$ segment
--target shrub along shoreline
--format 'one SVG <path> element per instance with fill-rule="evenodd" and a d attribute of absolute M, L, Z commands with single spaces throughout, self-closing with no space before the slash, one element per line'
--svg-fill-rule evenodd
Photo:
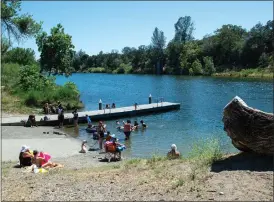
<path fill-rule="evenodd" d="M 252 78 L 269 79 L 273 79 L 273 68 L 267 68 L 265 69 L 258 68 L 254 69 L 243 69 L 240 71 L 228 71 L 219 73 L 215 73 L 211 76 L 216 77 L 224 77 L 241 78 Z"/>
<path fill-rule="evenodd" d="M 241 78 L 248 78 L 267 79 L 273 79 L 273 68 L 255 68 L 253 69 L 243 69 L 239 71 L 234 70 L 230 70 L 222 72 L 217 73 L 213 73 L 210 77 L 222 77 Z M 72 73 L 98 73 L 117 74 L 150 74 L 154 75 L 153 73 L 135 72 L 131 72 L 131 69 L 123 70 L 116 69 L 115 71 L 109 72 L 104 68 L 103 67 L 100 67 L 96 68 L 90 68 L 86 71 L 80 72 L 82 71 Z M 171 74 L 167 72 L 165 72 L 161 75 L 178 75 L 176 74 Z M 181 75 L 184 76 L 202 76 L 200 75 Z"/>
<path fill-rule="evenodd" d="M 52 76 L 47 76 L 40 74 L 40 68 L 36 64 L 21 66 L 19 64 L 9 63 L 3 63 L 2 66 L 2 76 L 1 74 L 2 82 L 2 108 L 3 112 L 14 113 L 31 113 L 36 112 L 41 113 L 43 107 L 46 102 L 55 105 L 60 101 L 65 109 L 66 110 L 70 110 L 76 108 L 83 108 L 84 106 L 80 99 L 80 93 L 75 84 L 71 82 L 67 82 L 62 86 L 55 84 L 55 78 Z"/>

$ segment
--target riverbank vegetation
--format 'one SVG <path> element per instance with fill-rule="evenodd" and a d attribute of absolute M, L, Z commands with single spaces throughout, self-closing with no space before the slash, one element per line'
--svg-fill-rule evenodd
<path fill-rule="evenodd" d="M 243 69 L 239 71 L 228 71 L 217 73 L 215 73 L 211 76 L 220 77 L 225 77 L 242 78 L 254 78 L 269 79 L 273 79 L 273 68 L 258 68 L 254 69 Z"/>
<path fill-rule="evenodd" d="M 64 74 L 68 75 L 68 71 L 72 60 L 71 48 L 73 48 L 70 36 L 64 33 L 64 30 L 60 24 L 51 29 L 51 35 L 47 36 L 42 30 L 42 22 L 38 23 L 33 20 L 31 15 L 27 14 L 18 14 L 21 3 L 17 1 L 10 2 L 2 0 L 1 5 L 1 24 L 3 32 L 1 43 L 1 73 L 3 95 L 2 98 L 2 109 L 6 112 L 26 113 L 37 112 L 38 107 L 41 112 L 42 106 L 47 102 L 55 105 L 58 101 L 62 102 L 65 109 L 80 108 L 84 105 L 79 101 L 80 94 L 75 84 L 70 82 L 66 83 L 62 86 L 55 85 L 55 78 L 52 74 Z M 36 61 L 34 51 L 28 48 L 26 49 L 18 47 L 12 49 L 12 43 L 20 41 L 32 37 L 36 38 L 38 47 L 41 52 L 40 60 Z M 52 54 L 52 49 L 58 51 Z M 50 42 L 54 47 L 49 46 Z M 54 41 L 49 41 L 53 39 Z"/>
<path fill-rule="evenodd" d="M 273 46 L 272 41 L 273 21 L 266 22 L 266 24 L 258 23 L 248 30 L 237 25 L 227 24 L 216 30 L 212 34 L 204 36 L 201 40 L 193 38 L 193 33 L 195 29 L 194 23 L 189 15 L 184 17 L 180 17 L 174 25 L 175 30 L 174 37 L 171 41 L 167 43 L 163 32 L 156 27 L 151 38 L 151 44 L 147 45 L 141 45 L 137 48 L 131 47 L 124 47 L 121 52 L 114 50 L 110 53 L 103 53 L 102 51 L 97 55 L 89 55 L 82 50 L 75 52 L 73 62 L 73 69 L 77 72 L 106 73 L 125 73 L 148 74 L 166 74 L 189 75 L 204 75 L 208 76 L 214 74 L 217 76 L 247 77 L 272 78 L 273 72 Z"/>

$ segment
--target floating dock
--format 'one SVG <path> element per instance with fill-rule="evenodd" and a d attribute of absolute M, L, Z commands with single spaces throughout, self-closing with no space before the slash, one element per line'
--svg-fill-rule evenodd
<path fill-rule="evenodd" d="M 102 120 L 106 120 L 117 119 L 123 117 L 133 117 L 139 115 L 143 115 L 157 113 L 165 112 L 173 110 L 180 109 L 180 103 L 160 102 L 156 103 L 148 104 L 138 105 L 136 111 L 134 106 L 125 107 L 110 109 L 106 109 L 90 111 L 78 112 L 78 123 L 87 123 L 86 116 L 87 114 L 91 118 L 92 122 Z M 43 121 L 45 115 L 39 115 L 35 115 L 37 124 L 39 126 L 55 126 L 59 125 L 58 118 L 58 114 L 54 114 L 50 115 L 46 115 L 50 120 Z M 4 126 L 21 126 L 23 125 L 22 121 L 27 121 L 28 117 L 8 117 L 6 118 L 2 118 L 1 125 Z M 73 113 L 64 113 L 65 120 L 64 121 L 64 125 L 69 125 L 73 124 Z"/>

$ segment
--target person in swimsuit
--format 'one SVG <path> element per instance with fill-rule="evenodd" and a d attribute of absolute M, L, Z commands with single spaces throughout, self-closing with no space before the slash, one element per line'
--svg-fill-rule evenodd
<path fill-rule="evenodd" d="M 24 145 L 23 145 L 20 151 L 19 158 L 20 166 L 24 167 L 25 166 L 31 166 L 32 164 L 32 158 L 34 157 L 32 153 L 31 155 L 31 153 L 28 146 Z"/>
<path fill-rule="evenodd" d="M 174 144 L 171 145 L 171 150 L 168 152 L 167 157 L 173 159 L 181 157 L 180 156 L 180 152 L 177 151 L 177 146 Z"/>
<path fill-rule="evenodd" d="M 125 140 L 127 140 L 131 137 L 130 136 L 132 130 L 131 121 L 129 120 L 127 120 L 126 124 L 123 120 L 124 128 Z"/>
<path fill-rule="evenodd" d="M 34 150 L 33 153 L 34 157 L 33 158 L 33 163 L 39 168 L 47 168 L 60 167 L 64 167 L 60 164 L 54 163 L 50 161 L 51 157 L 48 153 L 43 152 L 39 152 L 36 150 Z"/>
<path fill-rule="evenodd" d="M 143 129 L 147 128 L 147 126 L 142 119 L 140 122 L 143 128 Z"/>

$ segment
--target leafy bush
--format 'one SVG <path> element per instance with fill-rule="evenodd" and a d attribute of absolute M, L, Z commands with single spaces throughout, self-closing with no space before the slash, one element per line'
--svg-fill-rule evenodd
<path fill-rule="evenodd" d="M 259 59 L 259 66 L 262 68 L 267 67 L 270 63 L 270 58 L 266 53 L 262 53 Z"/>
<path fill-rule="evenodd" d="M 19 76 L 20 72 L 20 65 L 12 63 L 8 63 L 6 64 L 2 64 L 1 71 L 2 74 L 1 77 L 2 80 L 1 80 L 3 87 L 4 85 L 6 90 L 10 90 L 15 86 L 18 81 Z"/>
<path fill-rule="evenodd" d="M 6 63 L 10 63 L 10 62 L 19 64 L 20 65 L 31 65 L 36 63 L 35 56 L 35 51 L 29 48 L 26 49 L 18 47 L 10 50 L 4 55 L 3 60 Z"/>
<path fill-rule="evenodd" d="M 38 66 L 34 65 L 29 65 L 21 67 L 17 64 L 2 64 L 2 82 L 5 86 L 5 91 L 9 90 L 12 95 L 18 97 L 23 105 L 34 107 L 41 107 L 45 102 L 54 103 L 60 101 L 66 105 L 71 109 L 76 107 L 78 108 L 83 107 L 83 103 L 79 102 L 80 93 L 75 84 L 71 82 L 66 82 L 63 86 L 59 86 L 55 84 L 55 77 L 48 77 L 40 74 L 40 70 Z"/>
<path fill-rule="evenodd" d="M 199 60 L 197 59 L 192 63 L 191 67 L 193 71 L 194 76 L 195 75 L 199 75 L 203 74 L 203 71 L 202 66 Z"/>
<path fill-rule="evenodd" d="M 214 73 L 215 73 L 216 69 L 215 70 L 214 63 L 212 57 L 209 57 L 207 56 L 203 58 L 204 66 L 204 74 L 206 75 L 210 75 Z"/>
<path fill-rule="evenodd" d="M 20 68 L 20 72 L 19 85 L 21 89 L 26 91 L 29 90 L 42 90 L 44 86 L 43 85 L 43 81 L 42 76 L 41 76 L 39 71 L 39 67 L 35 65 L 28 65 Z"/>
<path fill-rule="evenodd" d="M 90 73 L 106 73 L 106 72 L 105 68 L 101 67 L 98 67 L 94 68 L 89 68 L 88 71 Z"/>
<path fill-rule="evenodd" d="M 189 70 L 189 75 L 191 75 L 192 77 L 193 73 L 193 69 L 191 67 Z"/>

